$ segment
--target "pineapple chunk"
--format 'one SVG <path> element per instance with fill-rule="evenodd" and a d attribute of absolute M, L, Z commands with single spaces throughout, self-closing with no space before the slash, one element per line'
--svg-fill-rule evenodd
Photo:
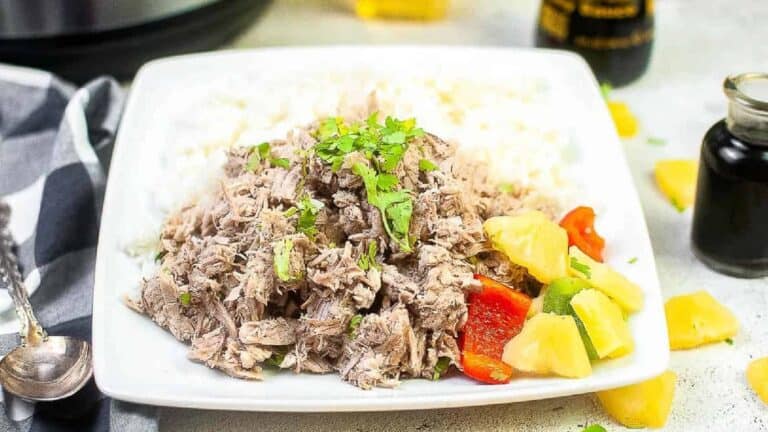
<path fill-rule="evenodd" d="M 630 353 L 634 347 L 631 333 L 620 308 L 605 295 L 601 292 L 593 289 L 588 289 L 577 293 L 571 300 L 571 305 L 579 318 L 583 323 L 590 339 L 599 358 L 616 358 Z"/>
<path fill-rule="evenodd" d="M 691 348 L 708 343 L 722 341 L 735 335 L 739 326 L 738 322 L 733 314 L 718 302 L 706 291 L 701 291 L 694 293 L 670 298 L 665 305 L 665 311 L 667 322 L 670 348 L 674 350 Z"/>
<path fill-rule="evenodd" d="M 764 358 L 757 359 L 751 362 L 748 367 L 746 374 L 748 383 L 757 394 L 762 401 L 766 404 L 768 404 L 768 357 L 762 357 Z"/>
<path fill-rule="evenodd" d="M 626 103 L 618 101 L 608 101 L 607 104 L 608 108 L 618 133 L 621 138 L 633 138 L 637 133 L 639 128 L 638 121 Z"/>
<path fill-rule="evenodd" d="M 573 317 L 566 315 L 557 315 L 549 313 L 540 313 L 527 321 L 521 332 L 507 343 L 501 360 L 520 371 L 545 375 L 550 373 L 561 376 L 573 378 L 585 377 L 591 374 L 591 365 Z"/>
<path fill-rule="evenodd" d="M 657 185 L 661 191 L 680 212 L 693 204 L 695 196 L 698 166 L 696 160 L 661 160 L 656 163 L 655 168 L 655 177 Z"/>
<path fill-rule="evenodd" d="M 585 254 L 574 245 L 569 250 L 571 260 L 569 270 L 572 275 L 586 280 L 595 288 L 605 294 L 620 306 L 627 312 L 634 312 L 642 308 L 643 302 L 643 294 L 641 288 L 605 264 L 597 262 Z"/>
<path fill-rule="evenodd" d="M 596 394 L 605 411 L 617 421 L 628 428 L 642 428 L 646 427 L 657 428 L 663 427 L 670 411 L 674 395 L 676 376 L 673 372 L 667 371 L 660 376 L 640 383 L 606 391 L 597 392 Z"/>
<path fill-rule="evenodd" d="M 548 283 L 552 280 L 567 275 L 568 238 L 566 231 L 539 211 L 530 211 L 520 215 L 492 217 L 485 222 L 483 227 L 494 248 L 505 254 L 511 262 L 527 268 L 530 274 L 543 283 Z"/>

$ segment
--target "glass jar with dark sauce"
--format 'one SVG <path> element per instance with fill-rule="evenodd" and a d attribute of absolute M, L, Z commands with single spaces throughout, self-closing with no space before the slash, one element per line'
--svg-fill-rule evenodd
<path fill-rule="evenodd" d="M 702 144 L 692 230 L 692 245 L 694 253 L 708 266 L 719 272 L 739 277 L 759 277 L 768 276 L 768 74 L 756 73 L 748 73 L 729 77 L 725 80 L 724 90 L 729 102 L 727 117 L 714 125 L 706 134 Z"/>

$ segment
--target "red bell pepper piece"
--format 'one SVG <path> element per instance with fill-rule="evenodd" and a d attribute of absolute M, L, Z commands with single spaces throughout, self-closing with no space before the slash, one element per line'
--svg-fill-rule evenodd
<path fill-rule="evenodd" d="M 476 274 L 475 279 L 481 282 L 483 286 L 481 291 L 471 293 L 468 297 L 468 320 L 464 327 L 460 342 L 463 350 L 468 353 L 485 355 L 492 359 L 500 360 L 504 346 L 509 340 L 520 332 L 531 304 L 530 297 L 488 277 Z"/>
<path fill-rule="evenodd" d="M 511 379 L 513 372 L 512 367 L 504 363 L 500 360 L 481 354 L 463 351 L 461 360 L 464 374 L 479 381 L 490 384 L 501 384 L 508 383 Z"/>
<path fill-rule="evenodd" d="M 591 207 L 581 206 L 570 211 L 560 222 L 560 226 L 565 229 L 568 235 L 569 242 L 569 246 L 575 245 L 583 252 L 598 262 L 603 262 L 603 253 L 605 245 L 605 240 L 596 232 L 594 227 L 595 213 Z"/>

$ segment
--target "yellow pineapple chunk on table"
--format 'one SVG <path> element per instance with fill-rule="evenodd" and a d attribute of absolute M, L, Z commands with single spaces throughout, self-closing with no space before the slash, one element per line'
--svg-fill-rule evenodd
<path fill-rule="evenodd" d="M 660 376 L 640 383 L 596 393 L 598 399 L 606 412 L 617 421 L 628 428 L 659 428 L 664 426 L 671 408 L 675 389 L 676 375 L 670 371 L 666 371 Z"/>
<path fill-rule="evenodd" d="M 656 163 L 654 173 L 657 185 L 662 193 L 679 211 L 683 211 L 694 203 L 697 177 L 698 165 L 695 160 L 661 160 Z"/>
<path fill-rule="evenodd" d="M 768 357 L 762 357 L 764 358 L 757 359 L 751 362 L 748 367 L 746 372 L 747 380 L 749 384 L 763 402 L 768 405 Z"/>
<path fill-rule="evenodd" d="M 730 311 L 705 291 L 699 291 L 694 293 L 670 298 L 665 305 L 665 309 L 670 345 L 672 350 L 693 348 L 704 344 L 723 341 L 735 335 L 739 327 L 738 321 Z"/>

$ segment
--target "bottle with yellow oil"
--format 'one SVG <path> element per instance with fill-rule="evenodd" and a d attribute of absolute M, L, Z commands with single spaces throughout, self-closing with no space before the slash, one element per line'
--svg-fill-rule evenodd
<path fill-rule="evenodd" d="M 356 0 L 355 5 L 355 9 L 358 16 L 367 19 L 381 18 L 392 19 L 431 20 L 436 20 L 444 18 L 448 8 L 449 0 Z"/>

